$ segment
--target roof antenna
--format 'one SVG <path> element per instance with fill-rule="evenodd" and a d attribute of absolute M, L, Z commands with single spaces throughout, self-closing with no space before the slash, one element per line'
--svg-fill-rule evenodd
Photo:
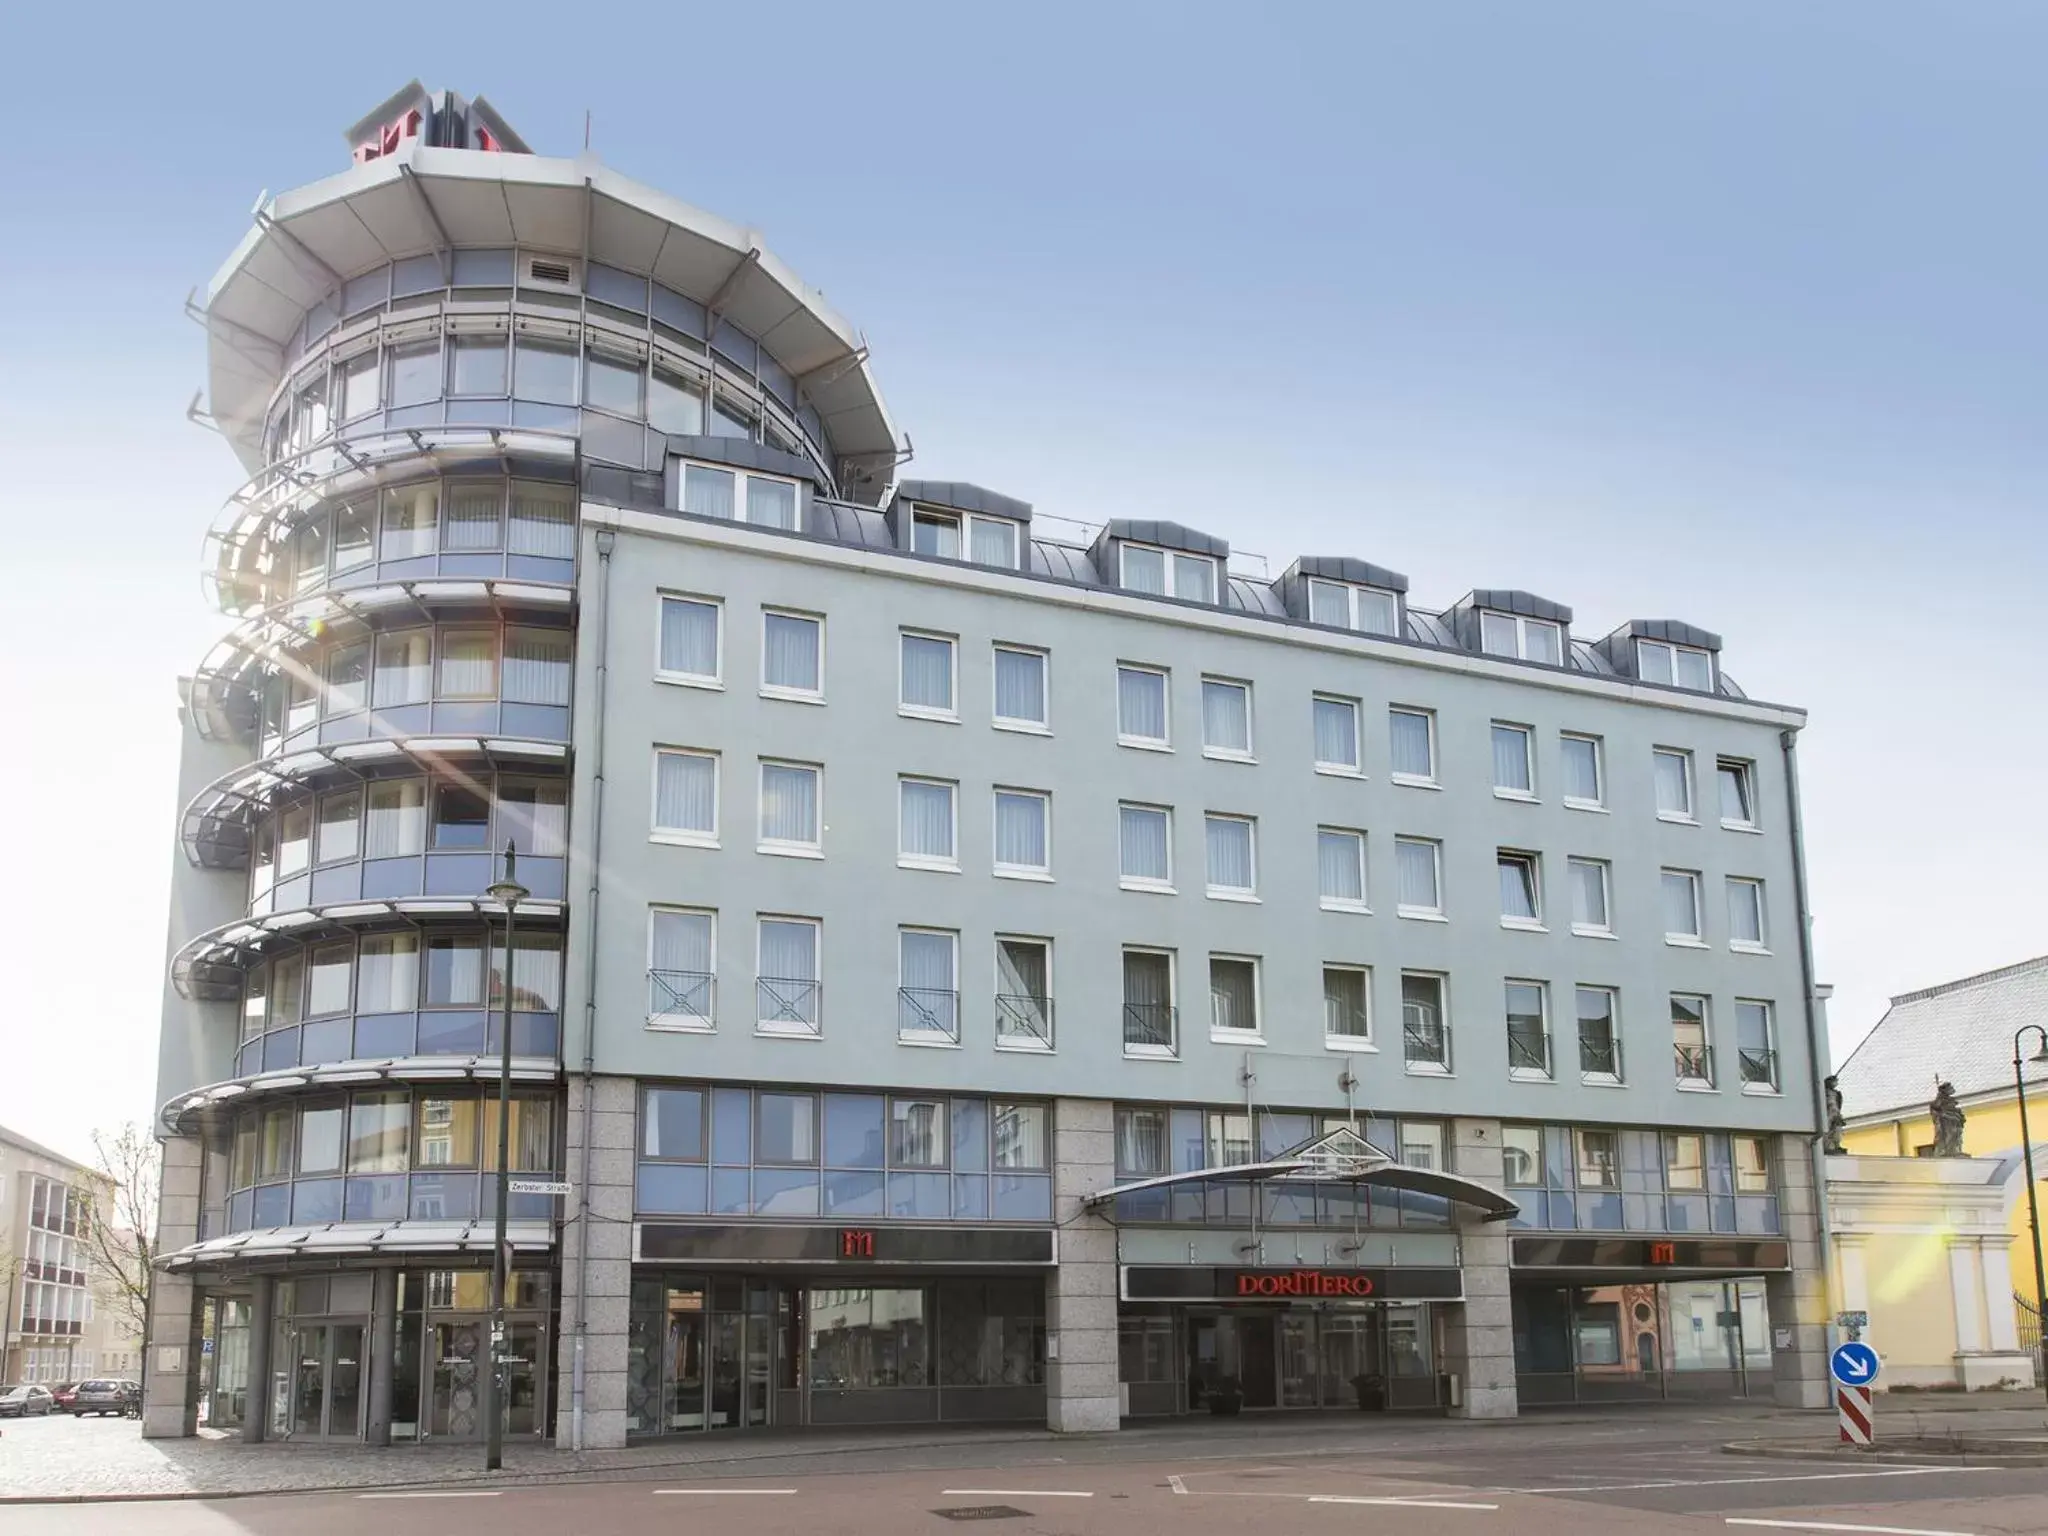
<path fill-rule="evenodd" d="M 590 149 L 592 116 L 591 111 L 586 108 L 583 147 L 586 152 Z"/>

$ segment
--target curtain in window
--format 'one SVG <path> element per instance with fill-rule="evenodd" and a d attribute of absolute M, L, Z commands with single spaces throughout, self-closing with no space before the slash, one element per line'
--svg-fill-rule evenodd
<path fill-rule="evenodd" d="M 901 851 L 907 857 L 951 860 L 954 856 L 954 786 L 921 781 L 903 780 L 901 784 Z"/>
<path fill-rule="evenodd" d="M 1396 635 L 1399 628 L 1399 609 L 1397 600 L 1392 594 L 1374 589 L 1355 589 L 1355 600 L 1358 611 L 1357 627 L 1363 632 L 1375 634 Z"/>
<path fill-rule="evenodd" d="M 496 692 L 496 636 L 489 632 L 456 631 L 442 635 L 438 694 L 445 698 L 488 698 Z"/>
<path fill-rule="evenodd" d="M 707 974 L 712 971 L 712 919 L 710 914 L 656 910 L 651 917 L 651 967 L 659 971 Z"/>
<path fill-rule="evenodd" d="M 415 1008 L 418 1003 L 418 938 L 411 934 L 369 935 L 362 940 L 359 963 L 357 1008 L 359 1013 L 403 1012 Z"/>
<path fill-rule="evenodd" d="M 1004 940 L 997 944 L 998 991 L 1006 996 L 1024 998 L 1049 998 L 1049 981 L 1046 949 L 1042 944 Z"/>
<path fill-rule="evenodd" d="M 1203 685 L 1204 743 L 1209 748 L 1222 751 L 1247 752 L 1251 750 L 1248 690 L 1238 685 L 1205 681 Z"/>
<path fill-rule="evenodd" d="M 764 840 L 802 844 L 818 843 L 817 776 L 814 769 L 764 763 L 761 781 L 761 836 Z"/>
<path fill-rule="evenodd" d="M 1573 896 L 1573 921 L 1578 924 L 1605 928 L 1608 924 L 1606 891 L 1602 867 L 1595 863 L 1579 861 L 1571 864 L 1570 868 Z"/>
<path fill-rule="evenodd" d="M 1362 971 L 1325 968 L 1323 975 L 1326 1035 L 1339 1037 L 1362 1038 L 1368 1034 L 1365 977 Z"/>
<path fill-rule="evenodd" d="M 1362 839 L 1351 833 L 1323 830 L 1318 835 L 1319 894 L 1321 898 L 1362 904 L 1365 900 L 1361 867 Z"/>
<path fill-rule="evenodd" d="M 336 514 L 332 556 L 333 568 L 337 573 L 357 568 L 374 559 L 374 537 L 375 509 L 373 501 L 341 508 Z"/>
<path fill-rule="evenodd" d="M 1255 1031 L 1258 1027 L 1256 1004 L 1255 969 L 1251 962 L 1212 959 L 1210 966 L 1210 980 L 1213 1027 L 1220 1030 Z"/>
<path fill-rule="evenodd" d="M 1121 871 L 1126 878 L 1162 881 L 1169 879 L 1169 817 L 1164 811 L 1128 807 L 1121 810 Z"/>
<path fill-rule="evenodd" d="M 569 704 L 571 683 L 570 636 L 567 631 L 510 626 L 505 633 L 502 694 L 506 701 L 561 706 Z"/>
<path fill-rule="evenodd" d="M 1124 1012 L 1124 1039 L 1127 1044 L 1165 1046 L 1172 1044 L 1170 959 L 1165 955 L 1126 952 L 1123 966 Z"/>
<path fill-rule="evenodd" d="M 1658 810 L 1678 814 L 1690 814 L 1691 806 L 1686 760 L 1680 754 L 1662 752 L 1654 754 L 1654 770 Z"/>
<path fill-rule="evenodd" d="M 1250 823 L 1235 819 L 1212 817 L 1206 819 L 1207 881 L 1210 886 L 1238 890 L 1250 890 L 1253 886 L 1253 863 L 1252 830 Z"/>
<path fill-rule="evenodd" d="M 1730 880 L 1727 885 L 1727 895 L 1731 941 L 1739 943 L 1762 944 L 1760 888 L 1753 882 L 1741 880 Z"/>
<path fill-rule="evenodd" d="M 1350 628 L 1350 595 L 1347 587 L 1334 583 L 1313 581 L 1309 583 L 1310 619 L 1316 623 L 1345 628 Z"/>
<path fill-rule="evenodd" d="M 1742 766 L 1723 763 L 1718 768 L 1721 815 L 1723 819 L 1747 823 L 1753 820 L 1750 802 L 1749 776 Z"/>
<path fill-rule="evenodd" d="M 950 710 L 954 707 L 952 666 L 953 648 L 951 642 L 913 635 L 903 635 L 902 640 L 902 701 L 905 706 L 938 710 Z"/>
<path fill-rule="evenodd" d="M 436 548 L 439 510 L 439 486 L 437 481 L 386 491 L 383 498 L 380 558 L 387 561 L 433 554 Z"/>
<path fill-rule="evenodd" d="M 523 935 L 518 935 L 512 970 L 514 1009 L 526 1011 L 554 1011 L 560 1006 L 560 941 L 553 935 Z M 501 938 L 493 944 L 490 1003 L 503 1003 L 504 949 Z"/>
<path fill-rule="evenodd" d="M 795 485 L 787 482 L 760 478 L 750 475 L 747 480 L 747 521 L 752 524 L 790 530 L 797 529 L 797 494 Z"/>
<path fill-rule="evenodd" d="M 1430 724 L 1426 716 L 1412 712 L 1396 711 L 1391 714 L 1392 771 L 1397 774 L 1421 778 L 1433 777 L 1434 771 Z"/>
<path fill-rule="evenodd" d="M 815 692 L 819 690 L 819 651 L 820 629 L 818 621 L 770 612 L 764 616 L 764 681 L 768 686 Z"/>
<path fill-rule="evenodd" d="M 1045 658 L 1039 654 L 998 648 L 994 654 L 995 715 L 1000 719 L 1044 724 L 1046 720 Z"/>
<path fill-rule="evenodd" d="M 661 609 L 660 670 L 698 677 L 716 677 L 718 673 L 719 610 L 715 604 L 664 597 Z"/>
<path fill-rule="evenodd" d="M 1435 846 L 1429 843 L 1399 842 L 1397 846 L 1398 902 L 1401 906 L 1435 910 L 1439 905 Z"/>
<path fill-rule="evenodd" d="M 655 807 L 655 826 L 660 829 L 686 831 L 710 835 L 716 832 L 717 759 L 709 755 L 663 752 L 657 755 Z"/>
<path fill-rule="evenodd" d="M 1164 1111 L 1144 1109 L 1127 1109 L 1118 1112 L 1116 1119 L 1116 1168 L 1119 1173 L 1134 1176 L 1151 1176 L 1165 1173 L 1167 1169 L 1167 1120 Z"/>
<path fill-rule="evenodd" d="M 423 850 L 426 820 L 425 784 L 423 780 L 411 779 L 395 782 L 373 784 L 369 790 L 365 848 L 368 859 L 418 854 Z"/>
<path fill-rule="evenodd" d="M 1179 598 L 1212 603 L 1215 599 L 1215 564 L 1209 557 L 1177 554 L 1173 557 L 1174 565 L 1174 595 Z"/>
<path fill-rule="evenodd" d="M 1680 650 L 1677 654 L 1677 681 L 1680 686 L 1701 691 L 1712 691 L 1712 671 L 1710 658 L 1705 652 L 1690 650 Z"/>
<path fill-rule="evenodd" d="M 1018 528 L 1013 524 L 997 520 L 977 517 L 970 520 L 970 558 L 973 563 L 1014 570 L 1018 568 L 1017 545 Z"/>
<path fill-rule="evenodd" d="M 1127 545 L 1121 547 L 1121 570 L 1122 584 L 1127 590 L 1158 595 L 1166 594 L 1166 565 L 1164 552 L 1158 550 Z"/>
<path fill-rule="evenodd" d="M 512 485 L 507 547 L 511 553 L 558 559 L 573 559 L 575 552 L 575 494 L 570 488 L 516 480 Z"/>
<path fill-rule="evenodd" d="M 1760 1053 L 1770 1050 L 1769 1010 L 1766 1004 L 1754 1002 L 1737 1002 L 1736 1007 L 1738 1046 L 1743 1051 Z"/>
<path fill-rule="evenodd" d="M 384 635 L 378 638 L 372 696 L 374 707 L 385 708 L 428 702 L 431 697 L 431 631 L 423 629 Z"/>
<path fill-rule="evenodd" d="M 443 532 L 443 547 L 450 551 L 497 550 L 500 546 L 500 523 L 505 492 L 500 484 L 467 484 L 459 482 L 450 487 L 448 512 Z"/>
<path fill-rule="evenodd" d="M 503 836 L 516 843 L 520 851 L 538 857 L 555 858 L 564 856 L 566 849 L 567 812 L 564 785 L 560 783 L 504 784 L 502 780 L 499 794 Z"/>
<path fill-rule="evenodd" d="M 1534 868 L 1528 860 L 1503 858 L 1498 862 L 1501 909 L 1502 917 L 1531 920 L 1536 917 Z"/>
<path fill-rule="evenodd" d="M 760 923 L 759 946 L 760 974 L 765 978 L 787 981 L 813 981 L 816 977 L 817 931 L 810 923 L 765 919 Z M 806 1020 L 814 1016 L 814 1005 L 806 1000 L 813 993 L 811 988 L 784 988 L 786 998 Z"/>
<path fill-rule="evenodd" d="M 950 991 L 954 988 L 954 938 L 950 934 L 905 930 L 901 934 L 901 985 L 908 989 Z"/>
<path fill-rule="evenodd" d="M 1584 739 L 1566 738 L 1563 742 L 1564 795 L 1568 798 L 1597 802 L 1600 796 L 1596 742 Z"/>
<path fill-rule="evenodd" d="M 1118 674 L 1119 728 L 1121 735 L 1149 740 L 1164 740 L 1167 734 L 1166 680 L 1161 674 L 1120 667 Z"/>
<path fill-rule="evenodd" d="M 1494 726 L 1492 732 L 1494 783 L 1495 787 L 1527 793 L 1532 789 L 1529 760 L 1529 739 L 1527 733 L 1517 728 Z"/>
<path fill-rule="evenodd" d="M 436 1006 L 476 1006 L 484 1001 L 484 957 L 481 937 L 468 935 L 443 935 L 430 938 L 428 943 L 426 1002 Z"/>
<path fill-rule="evenodd" d="M 1666 918 L 1666 933 L 1696 936 L 1698 932 L 1698 917 L 1696 883 L 1691 875 L 1667 873 L 1663 875 L 1662 881 Z"/>
<path fill-rule="evenodd" d="M 685 464 L 683 471 L 683 510 L 689 514 L 732 520 L 736 515 L 735 478 L 732 472 Z"/>
<path fill-rule="evenodd" d="M 1313 706 L 1315 757 L 1317 763 L 1358 767 L 1358 750 L 1355 706 L 1345 701 L 1315 699 Z"/>
<path fill-rule="evenodd" d="M 1041 796 L 998 791 L 995 796 L 995 861 L 996 865 L 1028 869 L 1045 869 L 1048 864 L 1046 814 L 1047 802 Z"/>

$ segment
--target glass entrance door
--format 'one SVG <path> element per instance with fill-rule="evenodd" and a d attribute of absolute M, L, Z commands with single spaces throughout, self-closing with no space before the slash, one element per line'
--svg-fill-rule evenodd
<path fill-rule="evenodd" d="M 363 1404 L 364 1356 L 365 1328 L 359 1324 L 336 1324 L 326 1329 L 330 1345 L 325 1435 L 353 1437 L 360 1434 Z"/>
<path fill-rule="evenodd" d="M 1384 1408 L 1386 1393 L 1383 1364 L 1379 1354 L 1381 1333 L 1376 1309 L 1365 1312 L 1331 1312 L 1320 1319 L 1320 1373 L 1323 1405 L 1330 1407 L 1357 1405 L 1369 1409 Z"/>
<path fill-rule="evenodd" d="M 1277 1405 L 1277 1378 L 1275 1345 L 1276 1319 L 1270 1314 L 1248 1313 L 1235 1318 L 1240 1360 L 1240 1378 L 1244 1406 L 1250 1409 L 1271 1408 Z"/>
<path fill-rule="evenodd" d="M 506 1363 L 507 1435 L 535 1434 L 541 1427 L 541 1388 L 546 1329 L 538 1322 L 512 1320 L 507 1323 Z"/>
<path fill-rule="evenodd" d="M 323 1434 L 327 1376 L 328 1329 L 323 1325 L 302 1325 L 291 1332 L 291 1415 L 289 1432 L 292 1437 L 315 1437 Z"/>
<path fill-rule="evenodd" d="M 487 1324 L 483 1319 L 462 1321 L 436 1321 L 431 1327 L 432 1351 L 431 1394 L 426 1432 L 433 1438 L 476 1439 L 482 1435 L 482 1383 L 479 1373 L 485 1352 Z"/>
<path fill-rule="evenodd" d="M 351 1438 L 361 1435 L 365 1326 L 354 1323 L 299 1323 L 284 1331 L 285 1365 L 277 1374 L 289 1393 L 288 1402 L 274 1406 L 273 1429 L 291 1438 Z"/>
<path fill-rule="evenodd" d="M 765 1427 L 770 1421 L 769 1405 L 772 1374 L 773 1321 L 772 1316 L 721 1312 L 710 1315 L 710 1427 Z"/>
<path fill-rule="evenodd" d="M 1280 1318 L 1280 1406 L 1287 1408 L 1311 1408 L 1323 1405 L 1324 1400 L 1317 1348 L 1318 1317 L 1312 1312 L 1290 1312 Z"/>

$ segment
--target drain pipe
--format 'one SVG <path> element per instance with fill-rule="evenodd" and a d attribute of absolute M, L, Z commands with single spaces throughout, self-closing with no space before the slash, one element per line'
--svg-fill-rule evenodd
<path fill-rule="evenodd" d="M 572 1353 L 571 1450 L 580 1454 L 585 1447 L 587 1300 L 591 1222 L 590 1183 L 592 1160 L 591 1129 L 595 1047 L 598 926 L 604 798 L 604 752 L 608 672 L 609 593 L 615 532 L 603 528 L 594 535 L 599 560 L 597 606 L 594 630 L 595 657 L 592 756 L 593 775 L 590 797 L 589 885 L 583 920 L 585 927 L 584 1027 L 580 1121 L 581 1167 L 577 1185 L 577 1277 Z"/>
<path fill-rule="evenodd" d="M 1811 938 L 1811 920 L 1796 749 L 1796 731 L 1787 728 L 1779 733 L 1788 797 L 1797 932 L 1801 972 L 1804 1022 L 1811 1072 L 1811 1096 L 1817 1134 L 1811 1142 L 1818 1239 L 1824 1295 L 1832 1300 L 1835 1290 L 1826 1167 L 1827 1111 L 1821 1066 L 1826 1057 L 1816 1012 L 1817 992 Z"/>

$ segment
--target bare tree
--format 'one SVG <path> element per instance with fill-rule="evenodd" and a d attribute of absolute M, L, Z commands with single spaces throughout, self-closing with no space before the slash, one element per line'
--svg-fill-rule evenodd
<path fill-rule="evenodd" d="M 87 1245 L 97 1290 L 139 1338 L 146 1335 L 153 1264 L 157 1256 L 156 1225 L 162 1152 L 154 1139 L 141 1125 L 129 1122 L 110 1132 L 95 1130 L 92 1136 L 99 1173 L 106 1183 L 87 1230 Z"/>

